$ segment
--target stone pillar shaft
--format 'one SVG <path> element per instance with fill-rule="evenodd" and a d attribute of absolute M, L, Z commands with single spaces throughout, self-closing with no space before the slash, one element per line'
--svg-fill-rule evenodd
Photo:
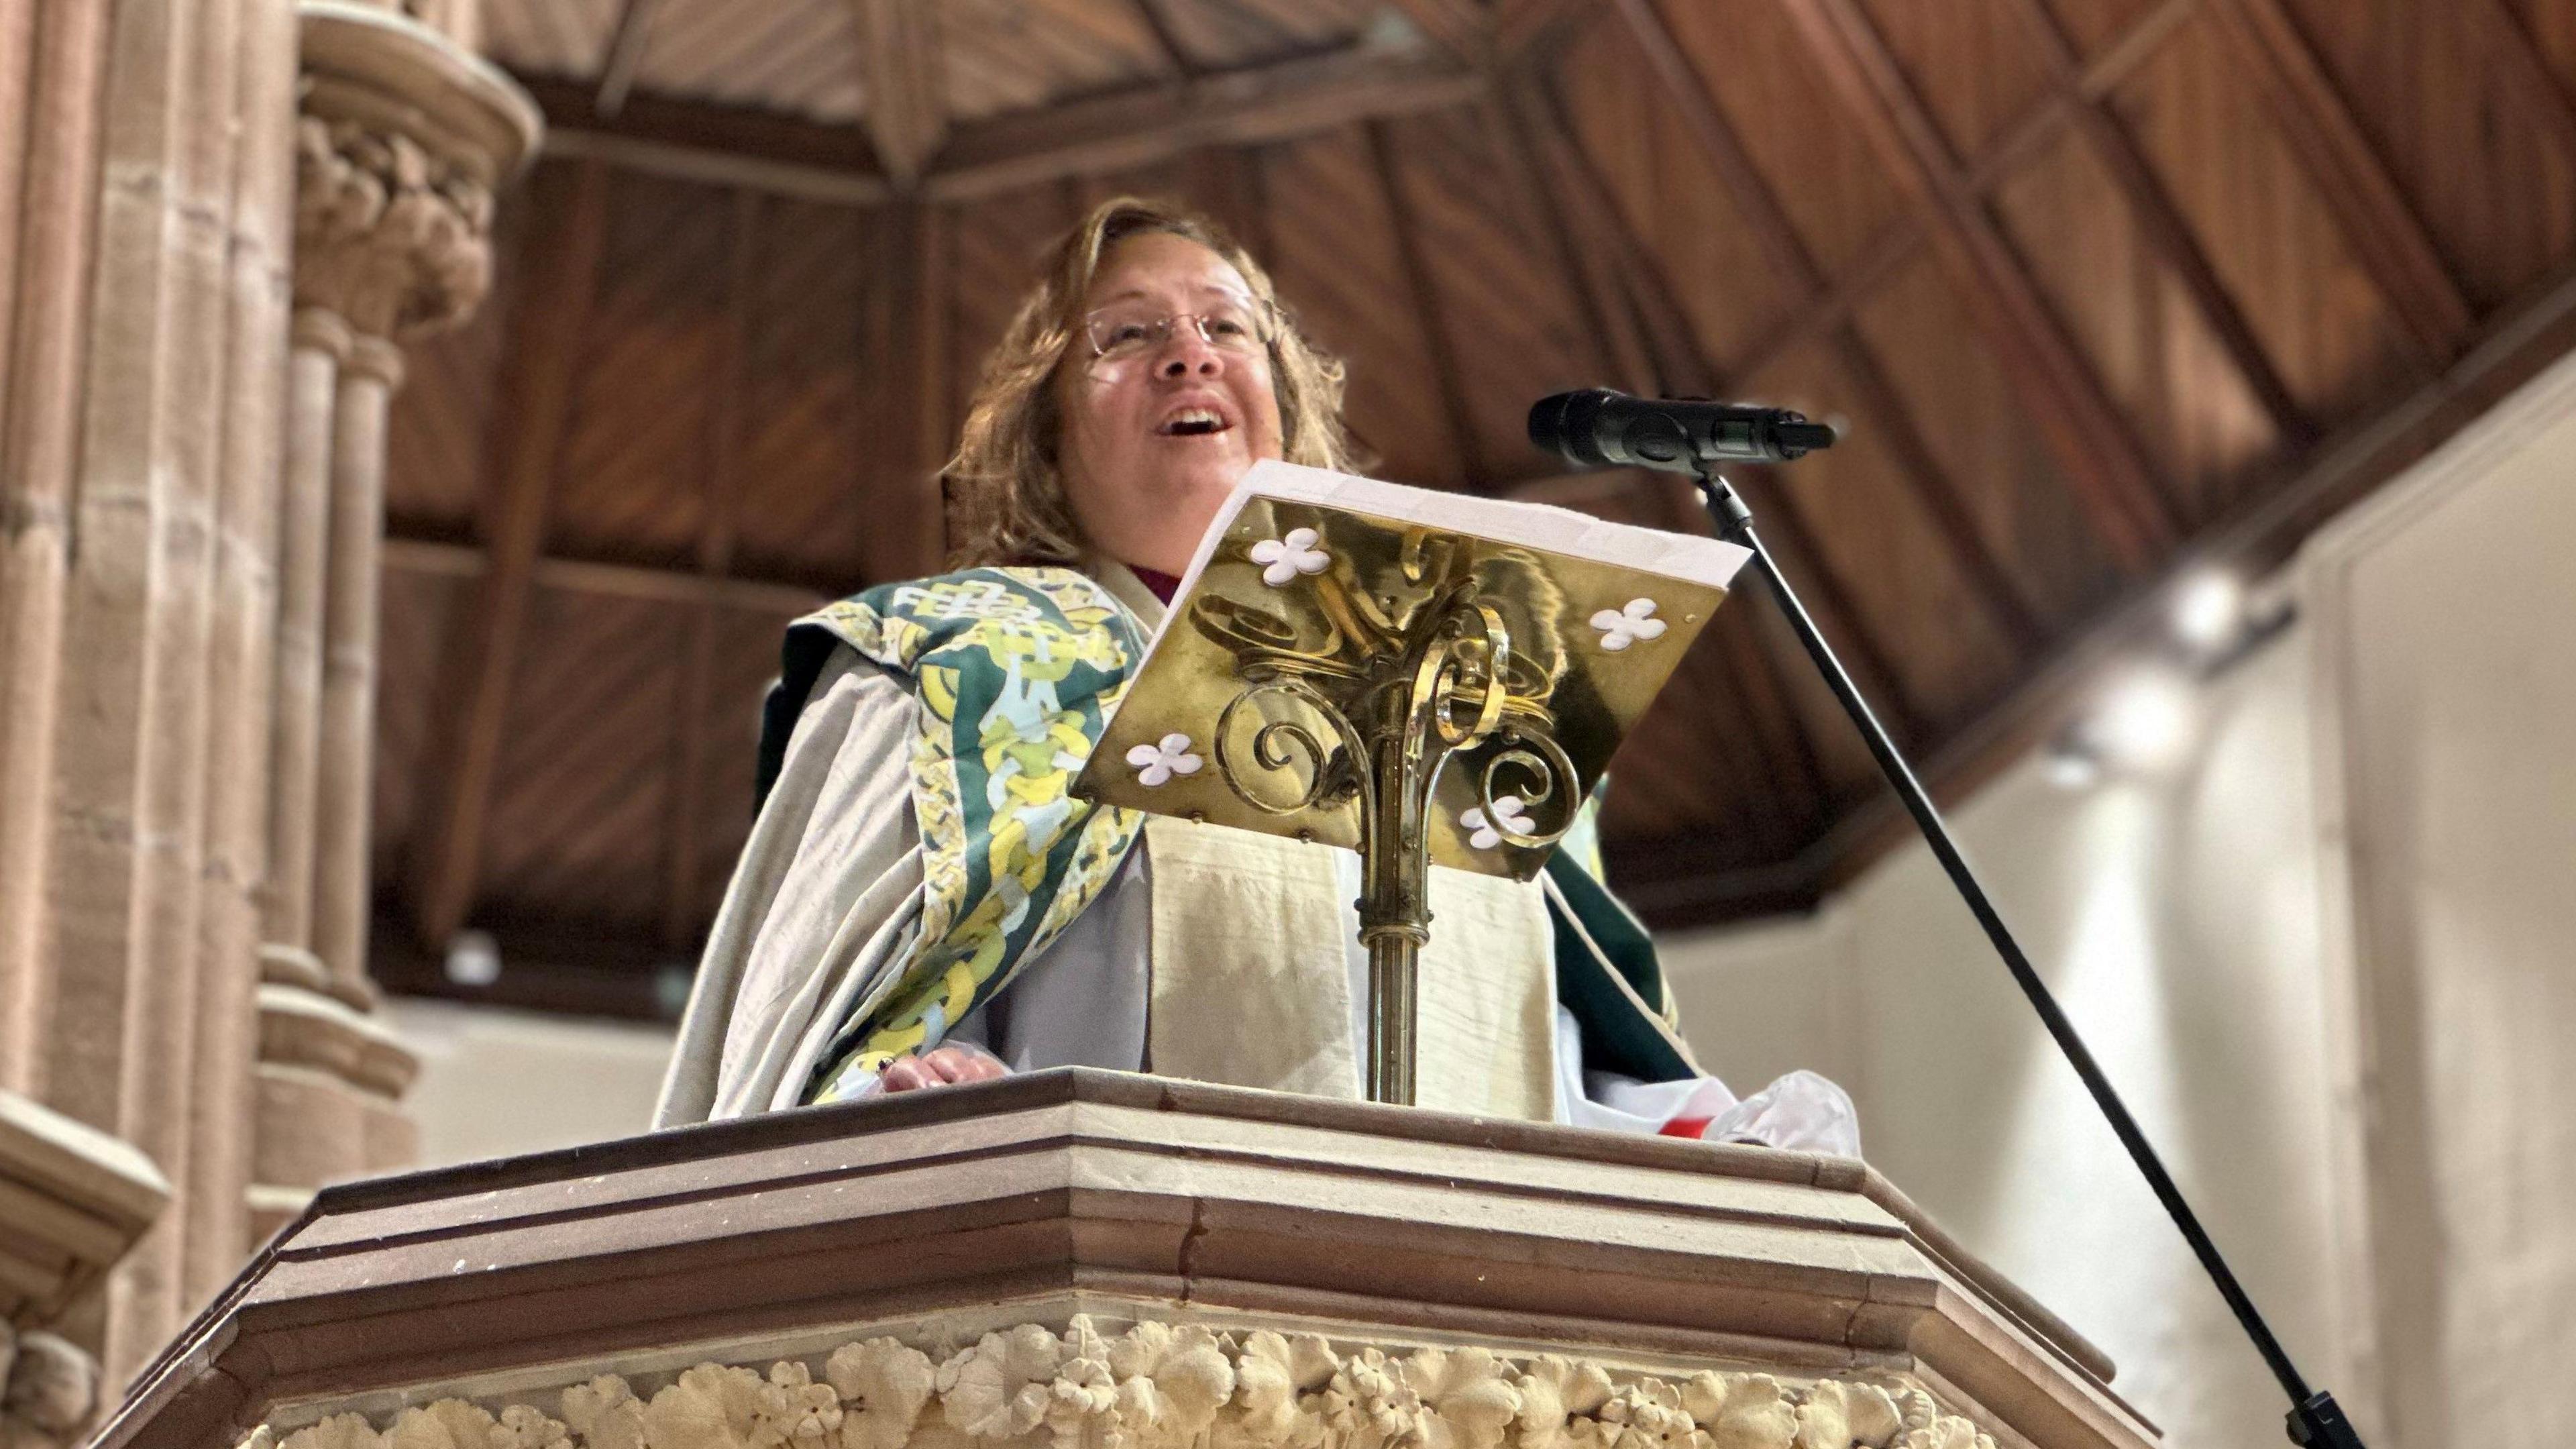
<path fill-rule="evenodd" d="M 294 356 L 290 362 L 269 828 L 273 879 L 266 907 L 249 1226 L 258 1235 L 292 1217 L 319 1184 L 410 1162 L 416 1134 L 397 1106 L 414 1068 L 409 1054 L 369 1014 L 375 997 L 366 972 L 372 884 L 369 838 L 387 411 L 403 369 L 398 341 L 468 316 L 488 286 L 491 189 L 531 152 L 538 124 L 534 108 L 507 80 L 398 7 L 310 0 L 300 10 L 303 75 L 297 135 Z"/>
<path fill-rule="evenodd" d="M 264 917 L 265 939 L 273 951 L 311 952 L 317 741 L 321 715 L 323 604 L 328 555 L 334 423 L 339 369 L 352 341 L 346 324 L 324 309 L 306 307 L 295 315 L 290 369 L 279 553 L 279 604 L 276 624 L 272 802 L 269 825 L 269 875 Z M 282 963 L 269 974 L 291 980 L 294 968 Z"/>
<path fill-rule="evenodd" d="M 168 254 L 166 467 L 156 570 L 159 586 L 138 738 L 138 845 L 135 882 L 137 926 L 124 967 L 131 981 L 118 1095 L 118 1133 L 151 1156 L 173 1182 L 185 1181 L 195 1145 L 195 1054 L 208 977 L 249 963 L 209 961 L 200 950 L 206 910 L 211 650 L 214 640 L 232 287 L 242 0 L 164 0 L 173 13 L 171 75 L 138 56 L 135 83 L 168 85 L 171 103 L 163 154 L 176 159 L 176 211 L 163 225 Z M 182 1281 L 184 1210 L 158 1220 L 112 1279 L 105 1361 L 121 1369 L 150 1355 L 189 1314 Z M 93 414 L 99 429 L 115 429 L 117 418 Z M 129 6 L 119 14 L 149 15 L 150 6 Z"/>
<path fill-rule="evenodd" d="M 385 408 L 400 367 L 393 339 L 469 312 L 487 278 L 490 194 L 533 145 L 535 110 L 494 71 L 396 12 L 271 0 L 0 0 L 0 1095 L 119 1143 L 172 1198 L 105 1285 L 44 1307 L 121 1382 L 241 1263 L 253 1159 L 295 1159 L 293 1187 L 407 1161 L 411 1131 L 394 1107 L 411 1071 L 408 1053 L 363 1013 L 367 804 Z M 293 1117 L 252 1130 L 255 1075 L 333 1084 L 353 1125 L 320 1161 L 290 1149 L 330 1140 Z M 262 937 L 309 964 L 318 886 L 340 976 L 262 988 Z M 310 239 L 317 296 L 289 358 L 289 326 Z M 262 900 L 273 838 L 295 851 L 289 888 Z M 305 236 L 306 159 L 327 185 Z"/>
<path fill-rule="evenodd" d="M 213 716 L 209 743 L 205 905 L 201 914 L 200 955 L 204 963 L 191 1106 L 192 1142 L 182 1194 L 180 1299 L 184 1308 L 210 1298 L 238 1268 L 248 1230 L 244 1196 L 249 1170 L 261 893 L 267 849 L 273 665 L 293 200 L 293 118 L 297 30 L 292 0 L 244 0 L 239 23 L 238 135 L 229 280 L 229 320 L 213 636 L 207 654 Z"/>
<path fill-rule="evenodd" d="M 372 998 L 365 967 L 371 900 L 369 840 L 386 424 L 391 395 L 401 377 L 401 353 L 381 338 L 360 337 L 339 375 L 333 443 L 329 584 L 326 602 L 311 946 L 329 970 L 335 994 L 362 1005 Z"/>
<path fill-rule="evenodd" d="M 14 200 L 0 245 L 12 254 L 17 282 L 0 335 L 0 1087 L 39 1094 L 49 1062 L 43 1045 L 53 1013 L 53 972 L 45 956 L 54 750 L 69 553 L 69 520 L 87 353 L 88 290 L 83 286 L 95 242 L 100 87 L 104 80 L 108 8 L 79 0 L 17 0 L 8 11 L 27 41 L 24 125 L 0 150 L 1 186 Z"/>

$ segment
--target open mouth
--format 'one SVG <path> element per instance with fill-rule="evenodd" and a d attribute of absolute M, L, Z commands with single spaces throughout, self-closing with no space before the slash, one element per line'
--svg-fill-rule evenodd
<path fill-rule="evenodd" d="M 1155 430 L 1157 435 L 1171 437 L 1206 436 L 1230 430 L 1231 425 L 1217 410 L 1201 407 L 1179 409 L 1164 420 Z"/>

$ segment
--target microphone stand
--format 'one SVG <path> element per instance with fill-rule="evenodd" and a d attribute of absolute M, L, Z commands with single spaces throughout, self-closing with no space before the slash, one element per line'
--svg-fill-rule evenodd
<path fill-rule="evenodd" d="M 2311 1390 L 2253 1304 L 2098 1064 L 2031 964 L 1959 850 L 1936 807 L 1843 668 L 1753 528 L 1752 513 L 1730 483 L 1705 463 L 1698 470 L 1701 493 L 1721 538 L 1746 548 L 1820 673 L 1861 734 L 1885 778 L 1896 791 L 1937 859 L 2079 1078 L 2293 1404 L 2287 1417 L 2289 1438 L 2306 1449 L 2365 1449 L 2329 1391 Z"/>

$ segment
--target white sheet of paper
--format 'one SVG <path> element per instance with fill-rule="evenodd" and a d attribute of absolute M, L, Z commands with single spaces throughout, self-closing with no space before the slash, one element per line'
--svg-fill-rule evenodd
<path fill-rule="evenodd" d="M 1747 549 L 1720 540 L 1611 522 L 1553 505 L 1475 497 L 1419 488 L 1266 459 L 1247 472 L 1204 534 L 1174 597 L 1186 596 L 1243 507 L 1256 496 L 1331 507 L 1636 569 L 1724 589 L 1751 555 Z"/>

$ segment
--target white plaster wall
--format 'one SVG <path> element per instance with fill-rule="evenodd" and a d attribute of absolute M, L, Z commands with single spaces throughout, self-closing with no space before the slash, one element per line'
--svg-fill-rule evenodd
<path fill-rule="evenodd" d="M 2294 567 L 2303 620 L 2198 692 L 2198 747 L 2177 771 L 2066 791 L 2024 761 L 1952 816 L 1997 901 L 2311 1381 L 2334 1389 L 2376 1449 L 2431 1449 L 2528 1437 L 2528 1394 L 2576 1356 L 2576 358 L 2537 380 L 2314 541 Z M 1798 1063 L 1836 1073 L 1855 1094 L 1869 1158 L 1965 1241 L 2103 1345 L 2123 1365 L 2118 1385 L 2183 1448 L 2279 1444 L 2283 1399 L 1922 847 L 1883 860 L 1810 919 L 1665 942 L 1687 1030 L 1711 1067 L 1747 1087 Z"/>
<path fill-rule="evenodd" d="M 2332 1349 L 2331 1242 L 2322 1231 L 2328 1163 L 2305 672 L 2296 634 L 2278 638 L 2200 693 L 2198 744 L 2187 762 L 2161 778 L 2114 778 L 2075 792 L 2053 785 L 2036 759 L 2011 769 L 1951 820 L 2007 918 L 2290 1348 L 2319 1374 Z M 1807 922 L 1670 939 L 1665 953 L 1690 1037 L 1714 1070 L 1749 1085 L 1801 1062 L 1835 1073 L 1856 1096 L 1868 1158 L 1964 1241 L 2099 1343 L 2122 1365 L 2117 1385 L 2181 1447 L 2279 1443 L 2279 1395 L 1951 888 L 1919 844 L 1879 864 Z"/>
<path fill-rule="evenodd" d="M 2309 595 L 2318 635 L 2329 844 L 2348 842 L 2348 885 L 2328 917 L 2335 964 L 2348 981 L 2363 1048 L 2350 1069 L 2356 1095 L 2354 1177 L 2376 1363 L 2385 1367 L 2387 1421 L 2400 1448 L 2517 1441 L 2535 1433 L 2523 1402 L 2576 1358 L 2576 360 L 2566 361 L 2498 408 L 2423 470 L 2317 540 Z"/>
<path fill-rule="evenodd" d="M 442 1166 L 630 1136 L 645 1132 L 674 1037 L 667 1026 L 542 1015 L 422 998 L 392 997 L 384 1005 L 392 1027 L 422 1059 L 419 1075 L 405 1102 L 421 1133 L 421 1166 Z"/>

